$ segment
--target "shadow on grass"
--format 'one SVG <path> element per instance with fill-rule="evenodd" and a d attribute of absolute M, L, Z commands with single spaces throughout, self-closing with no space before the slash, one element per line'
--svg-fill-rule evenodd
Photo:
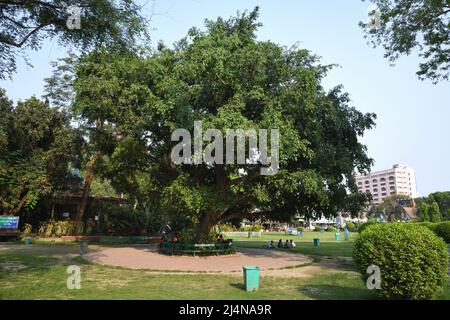
<path fill-rule="evenodd" d="M 240 290 L 244 290 L 245 292 L 245 285 L 242 283 L 230 283 L 230 287 L 231 286 Z"/>
<path fill-rule="evenodd" d="M 303 294 L 309 298 L 319 300 L 372 300 L 377 298 L 373 291 L 369 291 L 368 289 L 351 287 L 345 286 L 333 285 L 329 285 L 323 284 L 321 285 L 307 285 L 300 287 L 299 291 Z"/>

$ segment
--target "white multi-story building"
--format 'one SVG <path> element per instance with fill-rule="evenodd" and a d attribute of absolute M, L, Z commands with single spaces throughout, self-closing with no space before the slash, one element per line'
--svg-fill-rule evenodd
<path fill-rule="evenodd" d="M 358 175 L 355 177 L 359 192 L 368 192 L 372 194 L 373 200 L 373 204 L 378 204 L 383 202 L 386 197 L 397 195 L 404 195 L 413 198 L 417 198 L 417 192 L 415 172 L 413 169 L 405 165 L 397 164 L 390 169 L 371 173 L 367 175 Z"/>

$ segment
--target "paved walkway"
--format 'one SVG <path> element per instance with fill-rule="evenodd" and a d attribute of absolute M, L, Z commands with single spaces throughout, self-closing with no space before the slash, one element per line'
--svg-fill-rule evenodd
<path fill-rule="evenodd" d="M 98 251 L 85 254 L 84 258 L 90 261 L 101 264 L 124 267 L 132 269 L 142 269 L 171 271 L 227 273 L 242 272 L 242 266 L 258 266 L 262 270 L 278 269 L 306 264 L 312 262 L 310 258 L 304 255 L 291 253 L 280 251 L 273 251 L 261 249 L 247 249 L 241 248 L 238 253 L 231 255 L 201 257 L 185 256 L 171 256 L 158 253 L 157 248 L 141 247 L 124 247 L 122 248 L 108 248 Z"/>

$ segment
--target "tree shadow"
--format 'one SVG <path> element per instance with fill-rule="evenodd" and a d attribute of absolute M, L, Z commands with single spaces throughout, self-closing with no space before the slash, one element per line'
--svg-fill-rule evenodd
<path fill-rule="evenodd" d="M 364 288 L 358 288 L 346 286 L 332 285 L 305 285 L 299 288 L 300 292 L 309 298 L 317 300 L 373 300 L 377 298 L 374 292 Z"/>

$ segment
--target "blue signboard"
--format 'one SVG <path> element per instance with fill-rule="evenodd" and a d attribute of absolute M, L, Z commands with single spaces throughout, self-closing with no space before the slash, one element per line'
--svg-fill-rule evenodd
<path fill-rule="evenodd" d="M 19 217 L 13 216 L 0 216 L 0 229 L 17 229 L 18 227 L 19 221 Z"/>

